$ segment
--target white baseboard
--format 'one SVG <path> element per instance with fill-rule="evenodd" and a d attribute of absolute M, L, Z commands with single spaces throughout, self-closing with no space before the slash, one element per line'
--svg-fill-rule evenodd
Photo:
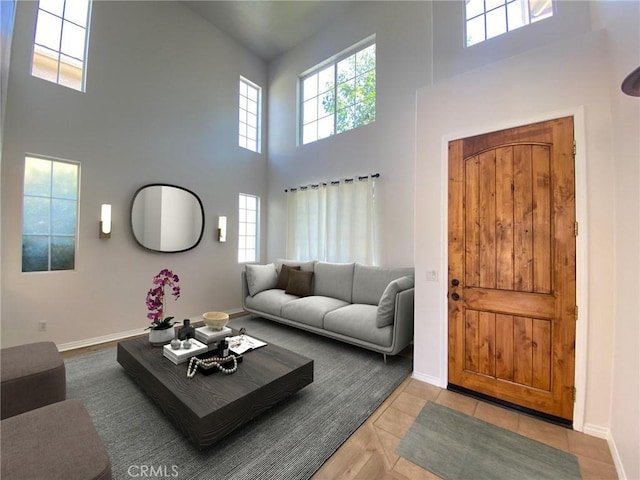
<path fill-rule="evenodd" d="M 103 336 L 91 338 L 79 341 L 65 343 L 57 345 L 58 350 L 61 352 L 88 347 L 108 342 L 120 340 L 143 334 L 147 331 L 143 328 L 138 328 L 140 329 L 131 330 Z"/>
<path fill-rule="evenodd" d="M 608 440 L 610 436 L 610 432 L 608 428 L 597 425 L 586 423 L 584 423 L 583 428 L 583 433 L 600 438 Z"/>
<path fill-rule="evenodd" d="M 443 385 L 440 378 L 424 374 L 417 372 L 414 371 L 412 374 L 412 378 L 441 388 L 446 388 L 446 385 Z"/>
<path fill-rule="evenodd" d="M 143 334 L 148 331 L 144 328 L 136 329 L 93 338 L 61 344 L 57 345 L 58 350 L 62 352 L 82 348 L 84 348 L 108 342 L 122 340 L 135 336 Z M 244 313 L 243 308 L 236 308 L 224 312 L 232 316 Z M 190 320 L 195 321 L 201 320 L 201 317 L 194 317 Z"/>

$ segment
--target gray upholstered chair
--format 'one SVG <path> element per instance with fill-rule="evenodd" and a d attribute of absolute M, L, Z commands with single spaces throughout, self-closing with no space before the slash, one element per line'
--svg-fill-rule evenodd
<path fill-rule="evenodd" d="M 66 400 L 66 377 L 64 361 L 53 342 L 39 342 L 0 350 L 0 370 L 1 412 L 0 431 L 2 438 L 0 445 L 0 468 L 3 480 L 47 479 L 52 480 L 106 480 L 112 478 L 110 459 L 85 407 L 80 400 Z"/>
<path fill-rule="evenodd" d="M 50 404 L 66 400 L 66 378 L 64 362 L 54 342 L 39 342 L 24 345 L 0 349 L 0 420 Z"/>

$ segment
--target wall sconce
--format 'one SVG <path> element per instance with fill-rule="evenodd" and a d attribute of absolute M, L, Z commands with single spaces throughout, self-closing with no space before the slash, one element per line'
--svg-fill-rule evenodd
<path fill-rule="evenodd" d="M 111 229 L 112 225 L 111 218 L 111 204 L 101 204 L 101 212 L 100 229 L 99 238 L 105 239 L 109 239 L 111 236 Z"/>
<path fill-rule="evenodd" d="M 227 217 L 225 216 L 220 216 L 218 219 L 218 241 L 221 242 L 226 242 L 227 221 Z"/>

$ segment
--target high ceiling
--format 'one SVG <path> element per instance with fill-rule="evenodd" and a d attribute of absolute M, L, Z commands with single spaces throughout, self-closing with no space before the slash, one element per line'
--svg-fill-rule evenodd
<path fill-rule="evenodd" d="M 328 24 L 351 8 L 358 1 L 296 1 L 244 0 L 202 1 L 182 0 L 183 4 L 259 56 L 267 61 L 271 60 L 324 29 Z"/>

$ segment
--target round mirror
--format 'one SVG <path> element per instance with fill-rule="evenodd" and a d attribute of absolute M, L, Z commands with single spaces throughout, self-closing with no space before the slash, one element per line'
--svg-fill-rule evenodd
<path fill-rule="evenodd" d="M 184 188 L 166 184 L 154 184 L 141 187 L 134 195 L 131 210 L 131 225 L 134 237 L 141 246 L 147 249 L 159 252 L 175 253 L 189 250 L 197 246 L 202 237 L 204 229 L 204 209 L 201 201 L 196 194 Z"/>

